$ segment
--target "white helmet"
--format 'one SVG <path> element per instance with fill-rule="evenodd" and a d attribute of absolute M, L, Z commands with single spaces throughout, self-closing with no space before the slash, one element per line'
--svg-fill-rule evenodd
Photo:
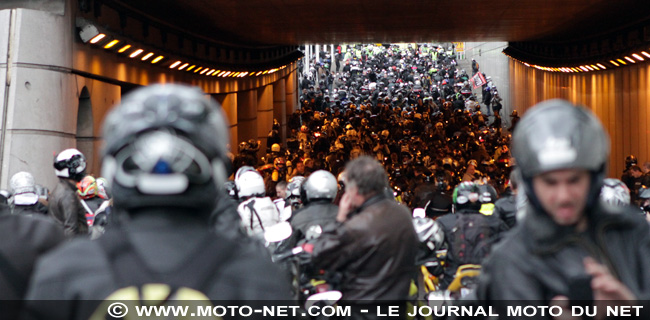
<path fill-rule="evenodd" d="M 256 171 L 246 171 L 239 175 L 235 181 L 236 186 L 238 195 L 241 198 L 256 196 L 265 196 L 265 186 L 263 177 Z"/>
<path fill-rule="evenodd" d="M 630 192 L 627 186 L 621 180 L 612 178 L 608 178 L 603 180 L 603 185 L 601 189 L 600 198 L 601 200 L 614 206 L 620 206 L 629 205 L 631 200 L 630 196 Z"/>
<path fill-rule="evenodd" d="M 11 192 L 13 193 L 14 197 L 14 203 L 18 205 L 33 205 L 38 201 L 39 197 L 36 193 L 35 183 L 34 178 L 30 173 L 22 171 L 17 173 L 13 175 L 10 181 Z"/>
<path fill-rule="evenodd" d="M 86 165 L 86 161 L 85 157 L 79 150 L 72 148 L 61 151 L 57 156 L 54 161 L 54 165 L 55 171 L 57 177 L 67 178 L 79 181 L 85 176 Z"/>

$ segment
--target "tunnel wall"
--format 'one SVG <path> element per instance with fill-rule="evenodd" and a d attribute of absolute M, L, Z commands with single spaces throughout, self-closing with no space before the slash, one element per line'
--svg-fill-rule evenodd
<path fill-rule="evenodd" d="M 588 107 L 598 116 L 611 137 L 611 151 L 608 177 L 620 178 L 625 166 L 625 158 L 631 154 L 635 155 L 638 159 L 640 167 L 645 161 L 650 161 L 650 140 L 649 136 L 650 114 L 650 65 L 646 63 L 639 63 L 629 66 L 587 73 L 568 73 L 548 72 L 532 68 L 514 60 L 510 60 L 510 81 L 512 106 L 520 111 L 520 115 L 532 106 L 541 101 L 554 98 L 562 98 Z"/>

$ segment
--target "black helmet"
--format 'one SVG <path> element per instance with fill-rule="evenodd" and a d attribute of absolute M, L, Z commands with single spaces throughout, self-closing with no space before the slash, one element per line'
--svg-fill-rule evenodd
<path fill-rule="evenodd" d="M 55 169 L 56 176 L 58 177 L 72 179 L 76 181 L 80 181 L 85 176 L 86 168 L 86 159 L 84 155 L 77 149 L 72 148 L 61 151 L 55 158 L 53 165 Z"/>
<path fill-rule="evenodd" d="M 599 195 L 610 150 L 609 138 L 598 118 L 588 109 L 581 107 L 577 107 L 567 101 L 559 99 L 553 99 L 539 104 L 528 111 L 521 120 L 513 135 L 512 153 L 516 161 L 526 186 L 527 195 L 533 205 L 541 212 L 543 210 L 533 191 L 532 184 L 532 178 L 538 174 L 561 169 L 584 169 L 592 173 L 591 185 L 588 198 L 587 207 L 594 205 Z"/>
<path fill-rule="evenodd" d="M 103 157 L 102 174 L 113 187 L 115 207 L 128 208 L 158 206 L 188 207 L 202 209 L 197 211 L 211 210 L 214 205 L 214 199 L 217 195 L 217 189 L 222 188 L 227 176 L 229 162 L 226 145 L 229 139 L 226 121 L 222 110 L 216 101 L 206 98 L 205 94 L 197 88 L 179 85 L 154 85 L 135 90 L 124 98 L 121 104 L 112 110 L 106 118 L 103 129 L 105 142 Z"/>
<path fill-rule="evenodd" d="M 628 155 L 630 156 L 627 156 L 625 162 L 625 166 L 626 170 L 633 166 L 633 165 L 637 165 L 638 162 L 636 156 L 632 155 Z"/>
<path fill-rule="evenodd" d="M 483 182 L 477 184 L 479 188 L 480 193 L 479 200 L 482 204 L 485 203 L 495 203 L 498 197 L 498 195 L 496 189 L 491 185 L 487 183 Z"/>
<path fill-rule="evenodd" d="M 469 181 L 464 181 L 459 184 L 455 189 L 453 195 L 453 202 L 455 206 L 456 210 L 465 209 L 475 210 L 477 211 L 481 208 L 480 195 L 480 191 L 478 186 L 475 182 Z"/>

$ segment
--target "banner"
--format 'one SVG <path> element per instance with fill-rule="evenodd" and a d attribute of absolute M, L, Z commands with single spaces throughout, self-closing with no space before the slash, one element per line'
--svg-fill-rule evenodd
<path fill-rule="evenodd" d="M 455 47 L 455 51 L 458 53 L 464 52 L 464 48 L 465 44 L 464 42 L 451 42 L 453 43 Z"/>
<path fill-rule="evenodd" d="M 478 72 L 471 78 L 471 81 L 474 89 L 478 88 L 487 83 L 487 82 L 482 73 Z"/>

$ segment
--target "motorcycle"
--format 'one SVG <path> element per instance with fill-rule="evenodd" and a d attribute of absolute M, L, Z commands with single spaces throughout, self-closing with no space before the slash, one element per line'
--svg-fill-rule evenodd
<path fill-rule="evenodd" d="M 281 245 L 277 246 L 276 252 L 272 253 L 272 261 L 284 267 L 291 275 L 293 291 L 296 300 L 304 306 L 305 311 L 316 304 L 320 306 L 335 304 L 342 296 L 341 292 L 333 289 L 333 284 L 340 282 L 337 274 L 331 274 L 323 270 L 317 269 L 312 266 L 311 259 L 311 253 L 313 250 L 313 244 L 309 242 L 314 240 L 320 236 L 322 229 L 320 225 L 313 225 L 305 233 L 305 239 L 300 241 L 298 246 L 292 248 L 286 249 Z M 292 231 L 289 223 L 285 222 L 283 226 L 279 226 L 270 230 L 265 232 L 265 239 L 269 242 L 278 243 L 276 242 L 287 241 L 292 235 Z"/>

